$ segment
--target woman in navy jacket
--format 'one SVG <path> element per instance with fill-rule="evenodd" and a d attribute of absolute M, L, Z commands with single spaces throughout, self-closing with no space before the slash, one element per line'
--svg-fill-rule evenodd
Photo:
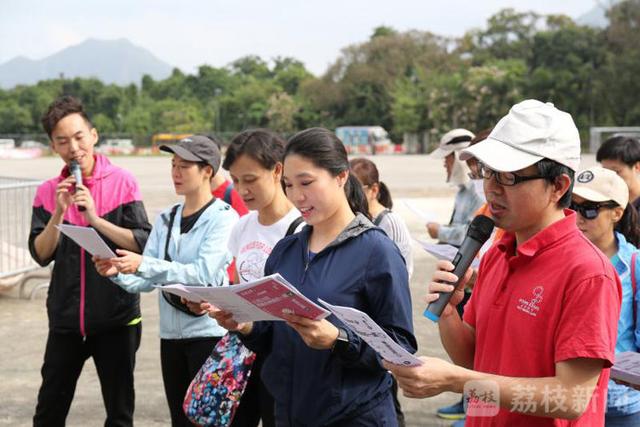
<path fill-rule="evenodd" d="M 332 304 L 353 307 L 367 313 L 397 342 L 412 353 L 418 347 L 413 334 L 411 302 L 406 268 L 402 256 L 394 243 L 361 212 L 367 212 L 366 200 L 356 179 L 350 175 L 346 150 L 337 137 L 327 129 L 311 128 L 296 134 L 288 143 L 285 154 L 283 179 L 288 197 L 302 214 L 308 225 L 301 231 L 280 241 L 274 248 L 265 266 L 265 275 L 278 272 L 314 302 L 320 298 Z M 391 394 L 391 377 L 382 366 L 380 357 L 363 341 L 333 316 L 319 321 L 293 316 L 286 322 L 236 323 L 230 313 L 215 311 L 210 314 L 228 329 L 238 331 L 247 347 L 267 355 L 261 377 L 276 401 L 275 413 L 277 426 L 398 426 Z"/>

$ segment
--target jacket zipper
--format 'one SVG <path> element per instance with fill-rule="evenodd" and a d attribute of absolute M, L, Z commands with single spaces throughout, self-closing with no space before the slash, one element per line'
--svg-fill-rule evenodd
<path fill-rule="evenodd" d="M 80 330 L 81 334 L 84 340 L 86 338 L 85 319 L 85 251 L 81 247 L 80 252 L 80 303 L 79 312 Z"/>

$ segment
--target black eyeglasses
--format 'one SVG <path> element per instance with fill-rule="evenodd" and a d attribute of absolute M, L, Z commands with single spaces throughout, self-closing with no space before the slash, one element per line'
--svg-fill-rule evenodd
<path fill-rule="evenodd" d="M 542 179 L 546 179 L 549 177 L 544 175 L 521 176 L 516 174 L 512 172 L 499 172 L 491 169 L 482 163 L 478 163 L 478 173 L 481 177 L 485 179 L 489 179 L 494 176 L 498 184 L 505 186 L 513 186 L 526 181 L 533 180 Z"/>
<path fill-rule="evenodd" d="M 599 214 L 600 209 L 605 208 L 614 208 L 618 206 L 618 204 L 612 201 L 608 202 L 597 203 L 593 202 L 587 202 L 579 204 L 572 201 L 569 208 L 577 212 L 584 218 L 588 220 L 592 220 L 596 218 Z"/>

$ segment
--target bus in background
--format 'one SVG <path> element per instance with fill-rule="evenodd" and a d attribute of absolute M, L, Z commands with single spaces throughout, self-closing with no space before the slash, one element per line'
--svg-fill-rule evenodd
<path fill-rule="evenodd" d="M 380 154 L 393 152 L 393 145 L 386 130 L 380 126 L 343 126 L 336 129 L 336 134 L 346 147 L 348 154 Z"/>

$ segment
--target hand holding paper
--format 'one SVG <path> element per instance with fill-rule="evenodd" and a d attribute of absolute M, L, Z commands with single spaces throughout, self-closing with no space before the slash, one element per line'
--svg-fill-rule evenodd
<path fill-rule="evenodd" d="M 320 299 L 319 302 L 329 309 L 334 315 L 360 337 L 384 359 L 396 365 L 407 366 L 418 366 L 423 363 L 420 359 L 411 354 L 397 343 L 378 325 L 365 313 L 353 308 L 332 305 Z"/>
<path fill-rule="evenodd" d="M 315 320 L 293 315 L 285 316 L 289 325 L 299 334 L 306 345 L 311 348 L 321 350 L 331 349 L 337 339 L 339 332 L 336 326 L 324 319 L 319 320 Z"/>
<path fill-rule="evenodd" d="M 233 314 L 233 319 L 239 323 L 266 320 L 278 321 L 285 320 L 285 315 L 292 314 L 312 319 L 319 320 L 328 316 L 329 312 L 308 299 L 278 274 L 274 274 L 256 281 L 227 287 L 213 287 L 174 285 L 156 286 L 167 292 L 173 293 L 194 302 L 206 301 L 218 308 Z"/>

